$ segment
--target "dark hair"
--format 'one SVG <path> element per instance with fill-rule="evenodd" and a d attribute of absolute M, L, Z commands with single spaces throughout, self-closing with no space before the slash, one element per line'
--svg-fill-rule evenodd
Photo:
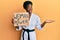
<path fill-rule="evenodd" d="M 32 6 L 32 2 L 30 1 L 25 1 L 23 5 L 23 7 L 25 10 L 30 3 Z"/>

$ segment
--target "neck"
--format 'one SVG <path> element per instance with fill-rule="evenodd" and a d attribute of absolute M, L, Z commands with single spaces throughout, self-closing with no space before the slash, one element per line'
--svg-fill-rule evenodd
<path fill-rule="evenodd" d="M 29 20 L 30 20 L 31 14 L 33 14 L 27 11 L 25 12 L 28 12 L 29 16 Z"/>
<path fill-rule="evenodd" d="M 25 12 L 28 12 L 29 15 L 33 14 L 27 11 Z"/>

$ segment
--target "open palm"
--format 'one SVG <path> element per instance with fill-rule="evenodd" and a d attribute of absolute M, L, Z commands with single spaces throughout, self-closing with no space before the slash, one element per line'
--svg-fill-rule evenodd
<path fill-rule="evenodd" d="M 54 20 L 45 20 L 46 23 L 50 23 L 54 22 Z"/>

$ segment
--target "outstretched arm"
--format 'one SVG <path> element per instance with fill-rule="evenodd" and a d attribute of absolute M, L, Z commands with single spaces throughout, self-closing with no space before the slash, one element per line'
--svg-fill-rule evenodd
<path fill-rule="evenodd" d="M 46 23 L 51 23 L 55 21 L 53 20 L 45 20 L 41 25 L 42 29 Z"/>

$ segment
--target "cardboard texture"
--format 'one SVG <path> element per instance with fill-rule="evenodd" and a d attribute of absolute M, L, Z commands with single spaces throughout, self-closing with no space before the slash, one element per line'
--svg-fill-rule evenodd
<path fill-rule="evenodd" d="M 29 24 L 29 14 L 27 13 L 15 13 L 14 16 L 14 26 L 28 26 Z"/>

